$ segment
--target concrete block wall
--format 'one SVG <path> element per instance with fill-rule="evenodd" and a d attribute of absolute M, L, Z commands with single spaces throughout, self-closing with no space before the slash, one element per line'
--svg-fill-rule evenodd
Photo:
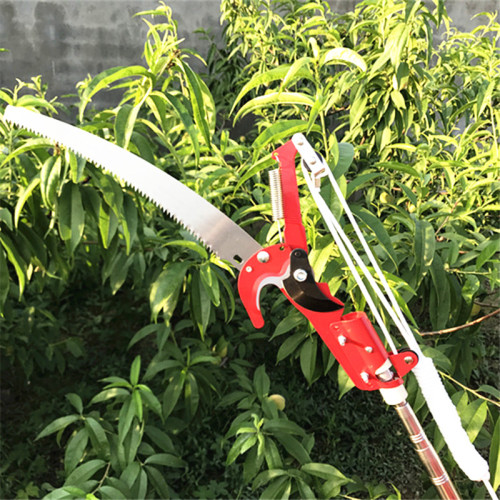
<path fill-rule="evenodd" d="M 13 88 L 17 79 L 27 80 L 36 75 L 42 75 L 44 81 L 49 84 L 49 96 L 75 93 L 75 85 L 89 74 L 94 75 L 105 69 L 121 65 L 140 64 L 147 28 L 141 17 L 133 17 L 136 12 L 156 8 L 158 0 L 0 0 L 0 47 L 9 51 L 0 53 L 0 87 Z M 220 0 L 166 0 L 167 4 L 172 8 L 174 17 L 178 22 L 180 36 L 186 39 L 183 46 L 196 49 L 202 54 L 206 53 L 208 43 L 193 31 L 199 28 L 204 28 L 220 34 L 219 12 Z M 500 0 L 447 0 L 448 11 L 456 26 L 468 30 L 479 24 L 479 20 L 470 20 L 478 12 L 500 10 Z M 345 12 L 354 8 L 357 0 L 329 0 L 336 12 Z"/>

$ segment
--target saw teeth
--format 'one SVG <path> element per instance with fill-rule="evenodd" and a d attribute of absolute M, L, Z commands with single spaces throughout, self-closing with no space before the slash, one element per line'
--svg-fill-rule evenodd
<path fill-rule="evenodd" d="M 4 117 L 9 123 L 13 123 L 66 148 L 120 180 L 157 206 L 214 252 L 237 268 L 242 268 L 242 263 L 262 247 L 233 221 L 200 196 L 179 181 L 146 160 L 82 129 L 24 108 L 8 105 L 5 110 Z M 164 199 L 168 194 L 168 203 Z"/>

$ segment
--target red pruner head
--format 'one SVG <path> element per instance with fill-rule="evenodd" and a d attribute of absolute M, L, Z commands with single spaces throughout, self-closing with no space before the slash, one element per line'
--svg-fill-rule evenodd
<path fill-rule="evenodd" d="M 253 256 L 248 259 L 243 266 L 238 278 L 238 289 L 240 297 L 253 325 L 257 328 L 261 328 L 264 324 L 264 320 L 260 308 L 260 293 L 263 287 L 271 283 L 281 289 L 283 288 L 283 280 L 288 276 L 290 267 L 290 258 L 291 248 L 281 244 L 277 244 L 256 252 Z"/>

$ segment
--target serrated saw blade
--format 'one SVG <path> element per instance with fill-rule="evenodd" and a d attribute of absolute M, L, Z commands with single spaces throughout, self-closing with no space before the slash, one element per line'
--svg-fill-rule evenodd
<path fill-rule="evenodd" d="M 149 199 L 191 232 L 219 257 L 227 261 L 239 269 L 247 259 L 262 248 L 256 241 L 228 217 L 207 201 L 182 183 L 160 169 L 129 151 L 74 126 L 23 108 L 8 105 L 3 116 L 8 121 L 66 147 L 82 157 L 121 179 L 127 184 Z"/>

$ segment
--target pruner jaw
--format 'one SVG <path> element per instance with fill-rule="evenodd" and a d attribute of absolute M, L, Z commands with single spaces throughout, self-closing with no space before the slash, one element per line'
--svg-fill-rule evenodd
<path fill-rule="evenodd" d="M 289 277 L 290 271 L 290 254 L 292 249 L 281 244 L 276 244 L 258 252 L 245 262 L 238 279 L 238 289 L 240 297 L 254 327 L 261 328 L 264 324 L 264 319 L 261 312 L 260 305 L 260 294 L 263 287 L 267 285 L 272 284 L 283 290 L 283 281 Z"/>

